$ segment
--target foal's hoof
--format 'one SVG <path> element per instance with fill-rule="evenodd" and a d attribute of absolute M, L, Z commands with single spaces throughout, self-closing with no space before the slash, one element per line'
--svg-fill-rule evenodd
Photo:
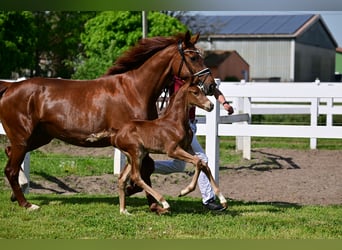
<path fill-rule="evenodd" d="M 160 205 L 156 203 L 152 203 L 150 206 L 150 211 L 153 212 L 154 212 L 159 215 L 167 213 L 171 212 L 169 210 L 169 208 L 164 208 L 160 206 Z"/>
<path fill-rule="evenodd" d="M 30 205 L 32 206 L 26 207 L 27 211 L 35 211 L 40 209 L 41 208 L 37 205 L 33 204 Z"/>
<path fill-rule="evenodd" d="M 121 213 L 119 214 L 127 216 L 131 216 L 133 214 L 130 213 L 125 209 L 119 212 Z"/>

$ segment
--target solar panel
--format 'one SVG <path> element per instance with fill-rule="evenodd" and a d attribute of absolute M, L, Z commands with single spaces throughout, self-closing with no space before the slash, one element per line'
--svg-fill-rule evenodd
<path fill-rule="evenodd" d="M 198 16 L 195 18 L 199 18 L 200 23 L 207 25 L 209 27 L 213 27 L 212 33 L 221 34 L 244 35 L 255 35 L 270 34 L 274 35 L 279 34 L 293 34 L 309 20 L 313 15 L 276 15 L 238 16 Z"/>

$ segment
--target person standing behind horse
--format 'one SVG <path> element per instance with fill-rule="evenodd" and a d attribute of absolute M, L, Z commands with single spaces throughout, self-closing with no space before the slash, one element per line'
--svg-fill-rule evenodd
<path fill-rule="evenodd" d="M 205 207 L 210 210 L 219 211 L 223 211 L 227 209 L 220 204 L 216 203 L 215 198 L 216 198 L 214 192 L 206 175 L 201 171 L 198 181 L 198 185 L 202 196 L 202 202 Z M 155 168 L 154 173 L 163 174 L 168 174 L 178 172 L 184 172 L 186 164 L 186 162 L 179 160 L 176 159 L 172 160 L 159 160 L 155 161 Z M 195 107 L 192 107 L 189 112 L 189 119 L 190 127 L 193 132 L 193 138 L 191 144 L 192 149 L 198 157 L 207 163 L 208 159 L 203 149 L 199 143 L 196 137 L 197 126 L 195 116 Z M 215 97 L 223 106 L 230 116 L 234 112 L 233 108 L 226 100 L 224 96 L 220 90 L 216 88 L 214 92 Z M 178 90 L 184 83 L 181 79 L 174 75 L 173 83 L 169 89 L 169 94 L 170 96 Z"/>

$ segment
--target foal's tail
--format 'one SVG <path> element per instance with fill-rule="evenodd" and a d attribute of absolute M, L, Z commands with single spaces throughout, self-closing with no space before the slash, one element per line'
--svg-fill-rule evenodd
<path fill-rule="evenodd" d="M 10 82 L 0 81 L 0 98 L 2 97 L 4 93 L 10 85 L 12 83 Z"/>

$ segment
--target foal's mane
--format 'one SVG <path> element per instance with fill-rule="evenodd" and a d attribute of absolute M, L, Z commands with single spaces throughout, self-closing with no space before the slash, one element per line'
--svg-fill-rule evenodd
<path fill-rule="evenodd" d="M 150 38 L 141 39 L 134 47 L 132 47 L 116 60 L 113 66 L 109 68 L 105 75 L 106 76 L 123 73 L 136 68 L 140 67 L 146 60 L 159 51 L 162 50 L 170 45 L 177 43 L 179 39 L 184 40 L 185 36 L 185 33 L 181 33 L 171 37 L 161 37 L 161 36 Z"/>
<path fill-rule="evenodd" d="M 165 114 L 169 112 L 174 112 L 172 105 L 177 95 L 181 95 L 181 97 L 185 95 L 188 90 L 191 84 L 190 83 L 186 83 L 180 87 L 178 91 L 173 93 L 169 98 L 169 104 L 166 106 L 164 111 L 163 114 Z M 183 98 L 182 98 L 182 99 L 186 100 Z"/>

